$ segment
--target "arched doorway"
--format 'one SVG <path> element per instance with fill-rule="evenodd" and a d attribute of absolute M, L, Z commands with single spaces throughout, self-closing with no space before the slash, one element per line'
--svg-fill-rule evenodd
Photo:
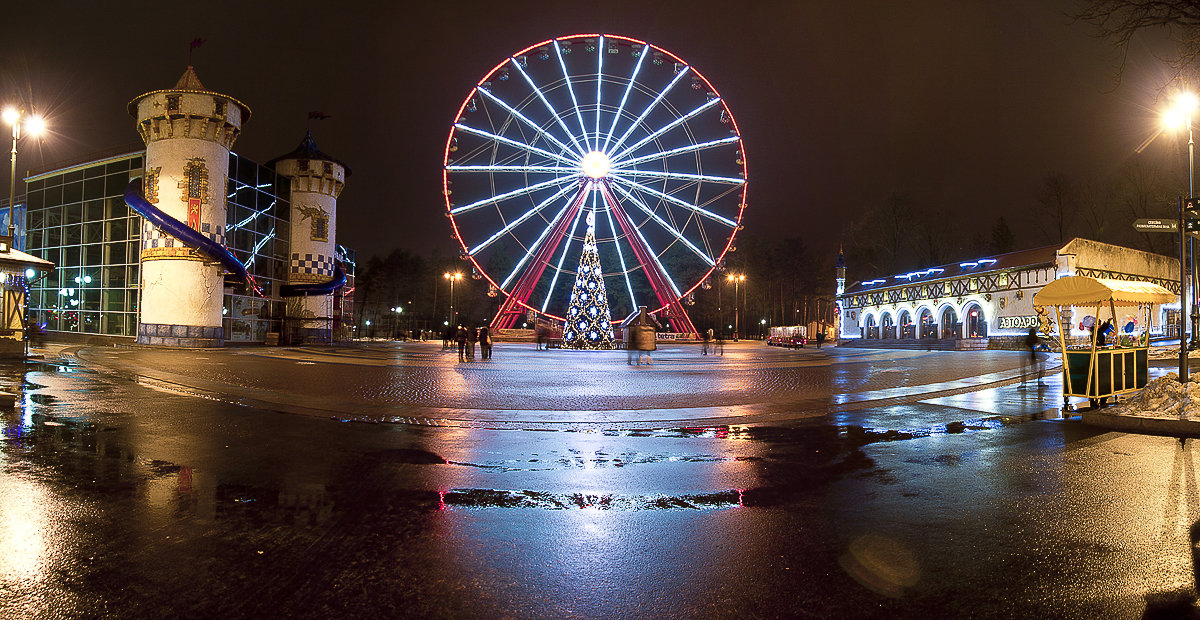
<path fill-rule="evenodd" d="M 955 339 L 960 337 L 960 327 L 957 321 L 957 315 L 952 307 L 946 306 L 941 313 L 940 322 L 940 338 L 945 339 Z"/>
<path fill-rule="evenodd" d="M 912 314 L 907 310 L 902 310 L 898 318 L 899 332 L 899 337 L 902 339 L 915 339 L 915 327 L 912 320 Z"/>
<path fill-rule="evenodd" d="M 871 339 L 877 339 L 879 336 L 879 330 L 873 315 L 868 314 L 864 321 L 864 338 Z"/>
<path fill-rule="evenodd" d="M 932 311 L 928 307 L 920 309 L 919 320 L 920 338 L 924 339 L 928 338 L 932 339 L 937 337 L 937 327 L 933 317 Z"/>
<path fill-rule="evenodd" d="M 982 307 L 977 304 L 973 303 L 964 308 L 964 329 L 965 337 L 972 338 L 983 338 L 987 337 L 987 322 Z"/>
<path fill-rule="evenodd" d="M 896 338 L 896 331 L 893 319 L 891 313 L 884 313 L 881 320 L 882 332 L 882 338 L 887 339 L 892 339 Z"/>

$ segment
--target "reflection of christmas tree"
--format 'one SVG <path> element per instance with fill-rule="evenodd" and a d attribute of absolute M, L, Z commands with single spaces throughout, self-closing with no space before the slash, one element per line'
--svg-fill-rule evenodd
<path fill-rule="evenodd" d="M 610 313 L 594 236 L 594 213 L 589 213 L 587 217 L 588 228 L 574 286 L 572 290 L 563 333 L 563 347 L 577 349 L 614 349 L 614 338 Z"/>

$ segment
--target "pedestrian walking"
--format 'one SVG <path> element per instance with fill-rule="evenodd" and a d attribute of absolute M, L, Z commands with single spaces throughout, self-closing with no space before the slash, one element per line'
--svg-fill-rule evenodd
<path fill-rule="evenodd" d="M 460 325 L 457 329 L 456 334 L 456 339 L 458 347 L 458 357 L 460 362 L 464 362 L 466 359 L 467 333 L 466 328 Z"/>
<path fill-rule="evenodd" d="M 492 341 L 489 328 L 484 326 L 479 329 L 479 340 L 481 351 L 481 359 L 491 359 L 492 351 Z"/>
<path fill-rule="evenodd" d="M 1036 332 L 1036 328 L 1030 327 L 1024 341 L 1029 353 L 1026 364 L 1026 370 L 1023 374 L 1022 383 L 1022 389 L 1024 389 L 1031 374 L 1036 373 L 1037 388 L 1041 388 L 1046 387 L 1042 380 L 1042 372 L 1041 359 L 1037 350 L 1040 340 Z"/>
<path fill-rule="evenodd" d="M 475 353 L 475 348 L 478 338 L 477 329 L 469 326 L 467 329 L 467 358 L 473 360 Z"/>
<path fill-rule="evenodd" d="M 442 335 L 442 349 L 445 350 L 452 346 L 455 339 L 455 332 L 452 327 L 446 327 Z"/>
<path fill-rule="evenodd" d="M 709 353 L 710 341 L 711 343 L 713 330 L 711 328 L 704 332 L 702 339 L 702 355 L 708 355 Z"/>
<path fill-rule="evenodd" d="M 651 353 L 656 348 L 655 329 L 653 324 L 631 325 L 632 339 L 638 352 L 637 365 L 644 363 L 648 365 L 652 364 Z"/>
<path fill-rule="evenodd" d="M 538 324 L 535 328 L 535 333 L 537 349 L 540 350 L 547 344 L 547 329 L 545 326 Z"/>
<path fill-rule="evenodd" d="M 817 341 L 817 349 L 819 350 L 826 339 L 827 336 L 825 330 L 823 330 L 818 333 L 816 341 Z"/>

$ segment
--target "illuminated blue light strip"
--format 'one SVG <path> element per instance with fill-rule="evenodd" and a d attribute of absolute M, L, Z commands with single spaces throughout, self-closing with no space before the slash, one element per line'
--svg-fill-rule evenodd
<path fill-rule="evenodd" d="M 548 224 L 544 231 L 532 245 L 526 250 L 525 254 L 503 282 L 500 288 L 506 289 L 512 279 L 523 267 L 525 263 L 532 255 L 535 249 L 540 246 L 546 237 L 575 201 L 574 198 L 564 206 Z"/>
<path fill-rule="evenodd" d="M 620 263 L 631 301 L 631 307 L 638 307 L 629 276 L 628 269 L 623 257 L 623 252 L 620 246 L 619 239 L 619 235 L 612 218 L 612 208 L 606 209 L 606 216 L 612 232 Z"/>
<path fill-rule="evenodd" d="M 486 240 L 469 251 L 469 255 L 474 255 L 487 247 L 501 237 L 540 211 L 553 201 L 558 199 L 574 188 L 572 186 L 568 186 L 558 192 L 523 214 Z"/>
<path fill-rule="evenodd" d="M 669 172 L 646 170 L 618 170 L 609 172 L 617 176 L 638 176 L 668 179 L 681 179 L 717 183 L 724 183 L 736 185 L 744 184 L 746 179 L 731 177 L 725 177 L 674 172 Z"/>
<path fill-rule="evenodd" d="M 631 193 L 618 185 L 614 185 L 615 189 L 635 204 L 659 224 L 695 253 L 710 266 L 715 266 L 714 260 L 684 237 L 682 233 L 665 221 Z"/>
<path fill-rule="evenodd" d="M 456 215 L 483 206 L 496 203 L 509 198 L 531 193 L 540 189 L 551 186 L 569 182 L 574 183 L 575 179 L 568 177 L 560 177 L 553 179 L 538 183 L 478 201 L 462 207 L 451 209 L 450 213 Z"/>
<path fill-rule="evenodd" d="M 667 86 L 645 109 L 635 120 L 628 129 L 606 154 L 614 152 L 621 147 L 629 136 L 652 110 L 673 88 L 685 74 L 689 71 L 690 67 L 685 66 L 671 81 Z"/>
<path fill-rule="evenodd" d="M 463 172 L 527 172 L 550 173 L 566 173 L 577 174 L 582 172 L 581 167 L 568 168 L 553 166 L 524 166 L 502 165 L 450 165 L 445 168 L 450 171 Z"/>
<path fill-rule="evenodd" d="M 494 140 L 524 150 L 533 152 L 558 160 L 571 166 L 578 166 L 579 162 L 573 160 L 568 158 L 545 150 L 538 147 L 508 138 L 483 130 L 475 128 L 459 123 L 453 126 L 460 130 Z"/>
<path fill-rule="evenodd" d="M 522 75 L 558 124 L 570 139 L 580 155 L 587 151 L 585 147 L 580 145 L 577 138 L 566 126 L 557 110 L 550 104 L 539 87 L 534 83 L 532 79 L 515 59 L 511 59 L 513 64 Z"/>
<path fill-rule="evenodd" d="M 511 114 L 519 119 L 535 131 L 566 152 L 574 152 L 571 148 L 566 145 L 537 125 L 514 108 L 497 97 L 482 87 L 477 87 L 476 90 L 495 102 Z"/>
<path fill-rule="evenodd" d="M 582 138 L 585 145 L 591 146 L 587 138 L 587 133 L 580 109 L 578 101 L 574 92 L 572 83 L 568 74 L 558 41 L 555 39 L 554 44 L 555 49 L 573 105 L 576 116 L 583 134 Z"/>
<path fill-rule="evenodd" d="M 600 150 L 607 153 L 616 125 L 620 117 L 630 92 L 636 81 L 636 78 L 640 70 L 642 63 L 649 54 L 644 51 L 640 56 L 628 83 L 608 132 L 605 138 L 604 145 Z"/>
<path fill-rule="evenodd" d="M 617 176 L 611 176 L 614 180 L 636 188 L 647 193 L 658 197 L 723 223 L 733 228 L 737 226 L 736 222 L 680 199 L 661 192 L 634 181 Z"/>
<path fill-rule="evenodd" d="M 661 262 L 651 246 L 642 234 L 640 228 L 633 226 L 634 229 L 640 239 L 649 252 L 652 259 L 659 269 L 661 274 L 665 277 L 672 290 L 677 298 L 681 297 L 679 290 L 665 267 Z"/>
<path fill-rule="evenodd" d="M 698 151 L 733 142 L 739 141 L 741 137 L 735 136 L 731 137 L 690 145 L 637 157 L 632 159 L 625 160 L 620 162 L 620 167 L 628 166 L 656 159 L 661 159 L 672 155 Z"/>
<path fill-rule="evenodd" d="M 570 236 L 567 237 L 555 272 L 546 294 L 546 296 L 541 307 L 541 311 L 545 312 L 554 290 L 558 278 L 561 273 L 563 263 L 571 245 L 572 237 L 577 229 L 585 209 L 580 209 L 577 214 L 574 222 L 571 227 Z"/>
<path fill-rule="evenodd" d="M 618 154 L 612 157 L 613 160 L 619 160 L 623 157 L 631 153 L 643 145 L 652 140 L 676 127 L 720 102 L 720 98 L 713 98 L 700 106 L 659 129 L 651 133 L 636 143 L 626 148 Z"/>

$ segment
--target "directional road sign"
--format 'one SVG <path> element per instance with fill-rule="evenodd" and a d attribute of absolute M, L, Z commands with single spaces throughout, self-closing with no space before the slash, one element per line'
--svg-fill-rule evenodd
<path fill-rule="evenodd" d="M 1136 230 L 1140 232 L 1178 232 L 1178 221 L 1173 219 L 1146 219 L 1144 218 L 1135 220 L 1133 225 Z M 1200 228 L 1193 228 L 1192 224 L 1198 221 L 1188 217 L 1185 228 L 1187 231 L 1200 230 Z"/>

